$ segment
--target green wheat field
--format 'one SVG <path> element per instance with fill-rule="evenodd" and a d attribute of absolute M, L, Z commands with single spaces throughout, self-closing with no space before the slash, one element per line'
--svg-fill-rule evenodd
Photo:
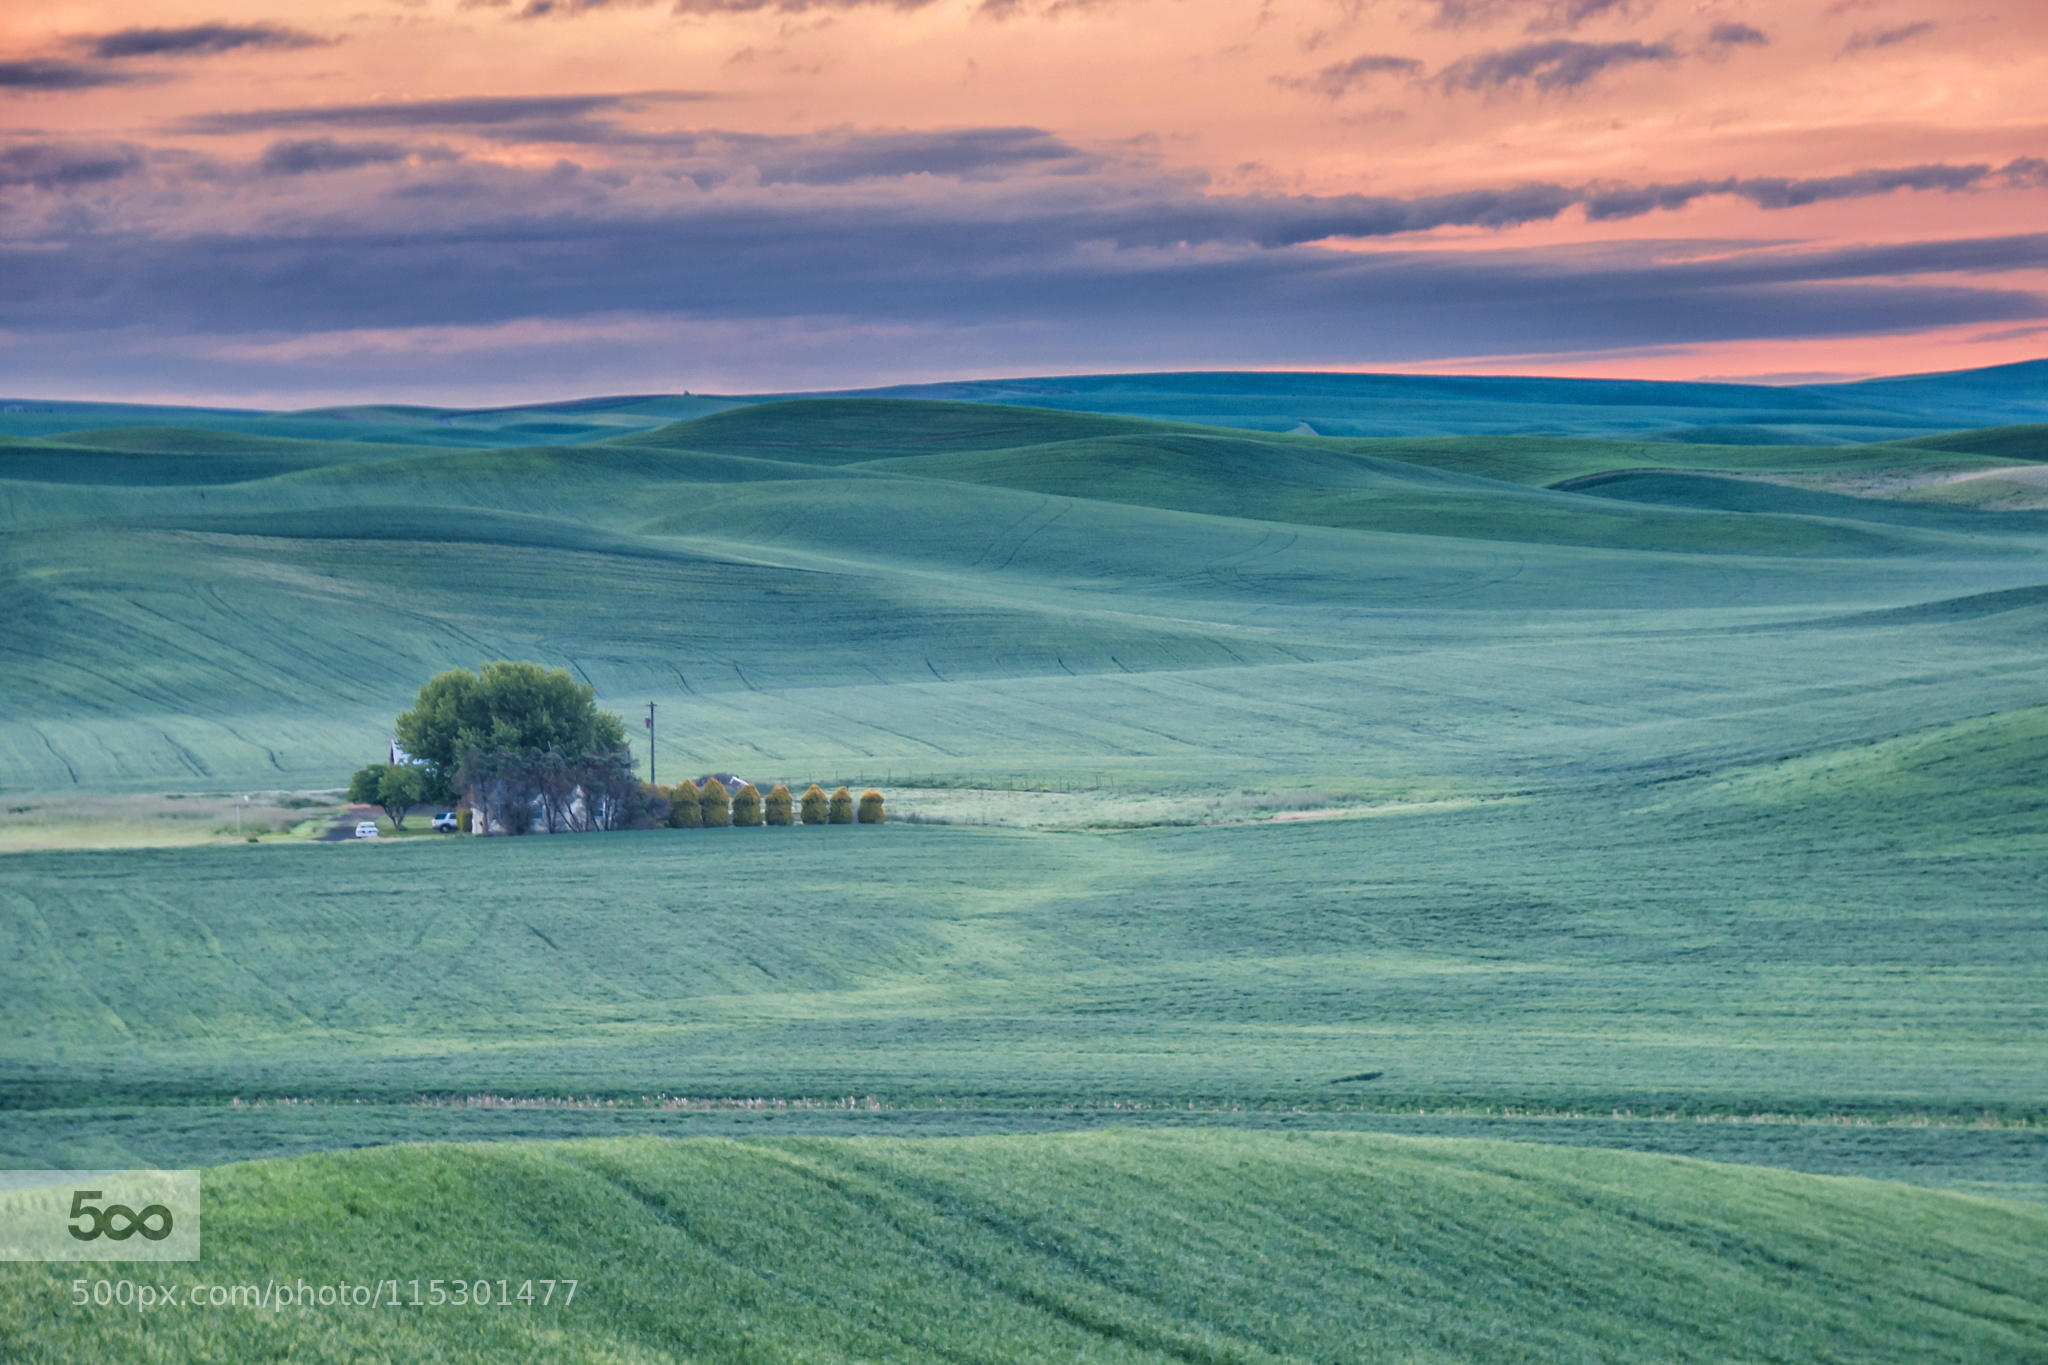
<path fill-rule="evenodd" d="M 2039 1361 L 2048 1357 L 2048 434 L 2042 365 L 1960 376 L 1801 388 L 1305 376 L 1116 376 L 802 399 L 636 398 L 479 413 L 389 407 L 278 414 L 22 402 L 0 434 L 0 1167 L 205 1167 L 205 1259 L 147 1276 L 159 1283 L 575 1279 L 568 1304 L 152 1312 L 75 1307 L 76 1265 L 0 1265 L 0 1360 Z M 504 657 L 566 667 L 625 717 L 645 772 L 645 704 L 656 703 L 659 780 L 716 772 L 887 792 L 888 824 L 329 842 L 342 787 L 431 673 Z"/>

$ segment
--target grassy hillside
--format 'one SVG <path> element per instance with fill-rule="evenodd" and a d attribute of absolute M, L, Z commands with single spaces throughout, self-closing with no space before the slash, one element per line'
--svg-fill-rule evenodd
<path fill-rule="evenodd" d="M 1935 727 L 1865 744 L 1825 748 L 1771 764 L 1732 768 L 1687 795 L 1688 808 L 1732 824 L 1769 813 L 1797 821 L 1810 838 L 1904 845 L 1924 854 L 1954 858 L 1984 849 L 2048 851 L 2048 708 L 2029 708 Z M 2027 628 L 2034 623 L 2012 620 L 2028 610 L 2017 605 L 2007 612 L 1987 613 L 1986 629 Z"/>
<path fill-rule="evenodd" d="M 1065 773 L 1150 765 L 1227 780 L 1370 742 L 1374 766 L 1435 777 L 1510 762 L 1513 783 L 1561 764 L 1594 695 L 1616 736 L 1669 726 L 1675 694 L 1717 693 L 1700 724 L 1760 705 L 1795 665 L 1828 690 L 1787 722 L 1819 742 L 1873 733 L 1831 712 L 1885 707 L 1851 692 L 1917 668 L 1916 717 L 1953 720 L 2029 696 L 2007 647 L 1988 639 L 1959 655 L 1939 624 L 1792 640 L 1776 631 L 1743 644 L 1727 626 L 1840 616 L 2039 583 L 2046 538 L 2039 514 L 1987 514 L 1723 479 L 1629 474 L 1562 491 L 1540 485 L 1660 461 L 1697 470 L 1982 468 L 1983 455 L 1887 446 L 1831 450 L 1480 439 L 1382 443 L 1250 434 L 985 405 L 835 401 L 740 408 L 617 442 L 479 451 L 141 428 L 17 442 L 0 451 L 0 597 L 16 627 L 0 645 L 0 687 L 23 701 L 0 735 L 0 785 L 12 790 L 327 787 L 383 742 L 389 718 L 431 671 L 502 654 L 573 667 L 613 705 L 665 704 L 678 760 L 714 767 L 779 760 L 979 781 L 1028 761 Z M 1510 721 L 1496 679 L 1517 679 Z"/>
<path fill-rule="evenodd" d="M 393 447 L 342 441 L 310 441 L 187 428 L 134 427 L 69 433 L 42 439 L 0 438 L 0 478 L 13 482 L 125 488 L 188 485 L 229 485 L 293 472 L 392 457 Z M 433 452 L 434 447 L 413 447 L 412 455 Z"/>
<path fill-rule="evenodd" d="M 289 1096 L 407 1102 L 427 1092 L 877 1094 L 897 1106 L 1062 1104 L 1556 1109 L 2038 1117 L 2042 814 L 2033 777 L 2048 670 L 2048 519 L 1759 480 L 1937 474 L 2029 457 L 2027 432 L 1910 445 L 1765 447 L 1560 438 L 1328 439 L 979 404 L 837 400 L 740 407 L 619 439 L 488 450 L 131 426 L 17 441 L 0 451 L 1 777 L 10 822 L 82 794 L 273 792 L 333 788 L 385 746 L 390 719 L 435 670 L 506 655 L 570 667 L 617 710 L 661 705 L 661 769 L 984 793 L 924 808 L 1023 828 L 885 827 L 850 843 L 771 846 L 761 831 L 505 847 L 253 848 L 8 857 L 0 897 L 13 934 L 0 1083 L 43 1119 L 13 1125 L 0 1153 L 29 1162 L 65 1143 L 77 1105 Z M 1333 807 L 1342 820 L 1077 834 L 1030 828 L 1204 822 L 1288 805 Z M 141 1153 L 186 1120 L 170 1108 L 124 1127 Z M 401 1135 L 409 1118 L 380 1110 L 357 1138 Z M 584 412 L 592 421 L 658 413 L 638 400 Z M 1377 801 L 1423 808 L 1359 819 Z"/>
<path fill-rule="evenodd" d="M 623 445 L 712 450 L 794 462 L 837 464 L 910 455 L 1016 449 L 1052 441 L 1119 435 L 1169 434 L 1181 430 L 1177 424 L 1038 408 L 917 400 L 817 398 L 760 404 L 619 439 Z"/>
<path fill-rule="evenodd" d="M 83 1312 L 65 1308 L 73 1267 L 0 1266 L 0 1359 L 2042 1359 L 2048 1184 L 2048 933 L 2039 878 L 2048 836 L 2048 512 L 2029 509 L 2047 455 L 2035 426 L 1932 437 L 1935 414 L 1977 401 L 2029 421 L 2011 376 L 1903 382 L 1882 392 L 1190 375 L 1076 384 L 1049 407 L 848 398 L 768 403 L 631 398 L 482 413 L 390 408 L 209 416 L 201 431 L 158 409 L 0 415 L 0 849 L 172 827 L 204 846 L 0 853 L 0 1167 L 207 1163 L 430 1139 L 497 1140 L 299 1157 L 210 1171 L 206 1261 L 163 1280 L 577 1278 L 574 1309 Z M 499 656 L 565 666 L 626 714 L 660 705 L 660 772 L 887 787 L 895 819 L 879 828 L 667 830 L 578 838 L 248 844 L 208 834 L 240 809 L 273 829 L 327 803 L 430 673 Z M 1289 433 L 1304 395 L 1385 436 Z M 1744 1161 L 1737 1169 L 1595 1147 Z"/>
<path fill-rule="evenodd" d="M 15 946 L 0 1007 L 0 1097 L 19 1108 L 286 1096 L 338 1103 L 477 1093 L 554 1097 L 873 1095 L 896 1107 L 1112 1104 L 1380 1109 L 1515 1106 L 1567 1112 L 1932 1116 L 2038 1123 L 2048 1072 L 2038 1045 L 2048 945 L 2035 876 L 2048 836 L 2037 777 L 2048 741 L 2039 709 L 1672 778 L 1611 765 L 1596 784 L 1556 783 L 1501 799 L 1356 818 L 1083 833 L 891 823 L 876 829 L 673 831 L 579 839 L 13 855 L 0 894 Z M 1335 787 L 1309 795 L 1341 814 L 1357 800 Z M 777 766 L 756 780 L 844 776 Z M 124 1129 L 146 1151 L 148 1119 Z"/>
<path fill-rule="evenodd" d="M 2034 1290 L 2048 1269 L 2048 1211 L 1895 1186 L 1612 1153 L 1342 1135 L 1106 1134 L 947 1141 L 624 1142 L 394 1149 L 227 1168 L 207 1175 L 205 1261 L 149 1275 L 152 1286 L 399 1280 L 401 1302 L 434 1280 L 558 1282 L 553 1302 L 500 1307 L 156 1310 L 69 1308 L 67 1284 L 84 1266 L 0 1266 L 0 1348 L 11 1360 L 142 1359 L 732 1360 L 1037 1359 L 1255 1361 L 1659 1359 L 2022 1361 L 2048 1350 L 2048 1319 Z"/>
<path fill-rule="evenodd" d="M 1677 503 L 1670 507 L 1621 509 L 1574 495 L 1587 490 L 1614 499 L 1613 480 L 1632 476 L 1603 473 L 1562 480 L 1558 491 L 1518 487 L 1561 472 L 1654 455 L 1605 443 L 1571 442 L 1520 450 L 1465 440 L 1419 449 L 1409 443 L 1290 446 L 1207 433 L 1180 435 L 1150 434 L 1119 439 L 1078 440 L 1014 450 L 884 461 L 871 466 L 928 478 L 997 485 L 1055 495 L 1287 524 L 1495 541 L 1702 553 L 1835 556 L 1911 552 L 1915 542 L 1876 528 L 1887 523 L 1956 525 L 1926 509 L 1845 506 L 1840 498 L 1805 493 L 1810 506 L 1773 507 L 1764 500 L 1797 498 L 1798 492 L 1746 480 L 1712 479 L 1712 487 L 1732 487 L 1756 501 L 1734 510 L 1759 513 L 1738 522 L 1698 514 L 1708 507 L 1699 501 L 1644 497 L 1634 501 Z M 1837 456 L 1826 467 L 1855 467 Z M 1971 520 L 1969 530 L 1990 529 Z"/>

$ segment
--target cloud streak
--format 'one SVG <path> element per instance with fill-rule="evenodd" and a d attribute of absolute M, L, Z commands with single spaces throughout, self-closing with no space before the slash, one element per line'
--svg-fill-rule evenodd
<path fill-rule="evenodd" d="M 1529 32 L 1574 31 L 1587 22 L 1604 17 L 1629 15 L 1635 7 L 1631 0 L 1552 0 L 1539 14 L 1529 20 L 1528 27 Z"/>
<path fill-rule="evenodd" d="M 433 128 L 490 129 L 540 121 L 583 118 L 601 112 L 636 110 L 654 102 L 709 99 L 704 92 L 672 90 L 608 94 L 574 94 L 531 96 L 487 96 L 280 107 L 215 113 L 184 118 L 172 126 L 176 132 L 216 135 L 318 128 L 392 129 Z"/>
<path fill-rule="evenodd" d="M 1077 174 L 1098 168 L 1102 162 L 1043 130 L 1026 126 L 762 139 L 753 143 L 749 159 L 763 183 L 789 183 L 817 186 L 924 175 L 971 179 L 1000 177 L 1021 170 Z"/>
<path fill-rule="evenodd" d="M 52 142 L 29 142 L 0 148 L 0 188 L 29 187 L 44 190 L 67 190 L 121 179 L 140 169 L 145 162 L 141 149 L 130 144 L 114 143 L 95 144 Z"/>
<path fill-rule="evenodd" d="M 387 141 L 366 141 L 344 142 L 329 138 L 278 140 L 265 149 L 255 165 L 258 174 L 266 176 L 296 176 L 410 162 L 416 158 L 431 162 L 457 161 L 460 155 L 442 146 L 415 147 Z"/>
<path fill-rule="evenodd" d="M 886 8 L 902 11 L 924 9 L 936 0 L 674 0 L 671 11 L 678 15 L 706 15 L 755 13 L 767 11 L 782 13 L 797 13 L 811 11 L 844 11 L 865 8 Z"/>
<path fill-rule="evenodd" d="M 1584 24 L 1607 17 L 1624 17 L 1649 6 L 1633 0 L 1432 0 L 1431 27 L 1445 29 L 1467 29 L 1519 18 L 1528 33 L 1575 31 Z"/>
<path fill-rule="evenodd" d="M 652 101 L 698 99 L 691 91 L 646 94 L 507 97 L 303 107 L 203 115 L 180 122 L 179 131 L 208 134 L 327 129 L 463 132 L 486 140 L 510 144 L 564 144 L 611 148 L 656 157 L 669 169 L 707 189 L 745 175 L 758 183 L 821 186 L 923 175 L 969 180 L 1001 178 L 1021 173 L 1075 175 L 1102 168 L 1106 161 L 1042 129 L 1022 126 L 870 131 L 835 129 L 787 136 L 714 129 L 647 133 L 598 115 L 630 111 Z"/>
<path fill-rule="evenodd" d="M 288 50 L 323 45 L 328 41 L 303 31 L 275 24 L 233 24 L 217 22 L 179 27 L 134 27 L 82 39 L 84 47 L 97 59 L 116 60 L 144 57 L 191 57 L 212 55 L 242 49 Z"/>
<path fill-rule="evenodd" d="M 128 83 L 139 78 L 136 74 L 113 70 L 97 65 L 57 59 L 38 58 L 0 62 L 0 91 L 27 92 L 73 91 Z"/>
<path fill-rule="evenodd" d="M 1419 60 L 1399 55 L 1368 53 L 1325 66 L 1309 77 L 1272 77 L 1273 83 L 1284 88 L 1304 90 L 1334 100 L 1341 98 L 1355 88 L 1366 84 L 1375 77 L 1384 75 L 1412 77 L 1420 75 L 1424 68 Z"/>
<path fill-rule="evenodd" d="M 1717 47 L 1746 46 L 1763 46 L 1769 44 L 1770 38 L 1764 31 L 1746 23 L 1736 22 L 1720 22 L 1711 26 L 1706 38 L 1710 45 Z"/>
<path fill-rule="evenodd" d="M 1936 25 L 1931 21 L 1918 21 L 1883 29 L 1858 31 L 1849 38 L 1842 50 L 1845 56 L 1868 50 L 1888 48 L 1905 43 L 1931 32 Z"/>
<path fill-rule="evenodd" d="M 1650 63 L 1668 63 L 1678 59 L 1678 50 L 1667 42 L 1647 43 L 1633 40 L 1594 44 L 1564 38 L 1525 43 L 1508 49 L 1485 52 L 1461 58 L 1444 68 L 1435 79 L 1446 91 L 1497 92 L 1530 86 L 1542 93 L 1572 92 L 1615 68 Z"/>
<path fill-rule="evenodd" d="M 1867 170 L 1838 176 L 1801 178 L 1767 177 L 1728 178 L 1595 190 L 1582 200 L 1589 220 L 1602 221 L 1633 217 L 1656 210 L 1676 210 L 1706 196 L 1729 195 L 1745 199 L 1762 209 L 1786 209 L 1835 200 L 1870 197 L 1905 190 L 1958 192 L 1982 187 L 1996 179 L 2011 186 L 2032 184 L 2039 162 L 2022 157 L 1996 172 L 1987 164 L 1965 165 L 1934 164 L 1911 167 Z"/>

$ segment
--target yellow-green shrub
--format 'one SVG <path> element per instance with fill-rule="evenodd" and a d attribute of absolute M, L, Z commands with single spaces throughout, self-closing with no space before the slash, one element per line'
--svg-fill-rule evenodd
<path fill-rule="evenodd" d="M 699 792 L 699 804 L 701 824 L 706 827 L 724 827 L 732 824 L 729 796 L 725 787 L 715 778 L 708 778 Z"/>
<path fill-rule="evenodd" d="M 745 783 L 733 795 L 731 805 L 731 823 L 736 826 L 758 826 L 762 824 L 762 809 L 760 793 L 752 783 Z"/>
<path fill-rule="evenodd" d="M 696 828 L 702 825 L 698 788 L 687 780 L 676 785 L 670 792 L 671 807 L 668 822 L 673 828 Z"/>
<path fill-rule="evenodd" d="M 848 788 L 841 786 L 830 795 L 828 809 L 828 823 L 834 824 L 853 823 L 855 814 L 853 798 Z"/>
<path fill-rule="evenodd" d="M 765 797 L 764 812 L 765 823 L 769 825 L 788 826 L 792 824 L 792 797 L 786 785 L 776 784 Z"/>
<path fill-rule="evenodd" d="M 858 805 L 857 818 L 860 823 L 871 823 L 878 824 L 884 822 L 884 798 L 878 790 L 869 789 L 862 794 Z"/>
<path fill-rule="evenodd" d="M 828 799 L 822 788 L 814 783 L 809 786 L 801 798 L 801 821 L 807 825 L 819 825 L 827 823 L 828 815 Z"/>

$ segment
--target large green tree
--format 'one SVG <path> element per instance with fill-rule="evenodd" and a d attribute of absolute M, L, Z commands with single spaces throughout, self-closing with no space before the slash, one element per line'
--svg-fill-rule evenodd
<path fill-rule="evenodd" d="M 458 668 L 436 675 L 421 688 L 414 706 L 396 717 L 397 742 L 427 771 L 428 794 L 436 799 L 454 799 L 456 774 L 467 753 L 489 751 L 529 755 L 554 750 L 567 755 L 610 754 L 625 748 L 625 730 L 618 714 L 597 709 L 593 686 L 577 683 L 566 670 L 503 660 L 483 664 L 475 671 Z"/>
<path fill-rule="evenodd" d="M 353 803 L 374 805 L 383 809 L 396 828 L 402 829 L 406 811 L 426 798 L 429 777 L 420 767 L 406 764 L 375 763 L 358 770 L 351 778 L 346 798 Z"/>

